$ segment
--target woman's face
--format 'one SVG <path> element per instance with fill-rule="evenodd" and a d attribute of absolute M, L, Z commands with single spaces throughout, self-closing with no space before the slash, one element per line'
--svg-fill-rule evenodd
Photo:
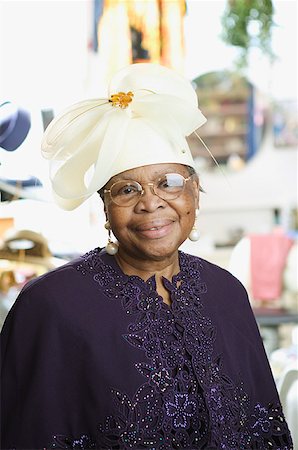
<path fill-rule="evenodd" d="M 137 181 L 142 185 L 145 192 L 134 206 L 119 206 L 112 201 L 109 194 L 105 194 L 105 210 L 113 232 L 119 242 L 119 251 L 133 259 L 152 260 L 163 260 L 173 255 L 187 238 L 192 228 L 195 217 L 195 209 L 198 208 L 199 192 L 198 183 L 195 176 L 191 177 L 186 183 L 185 188 L 181 195 L 174 200 L 164 200 L 155 195 L 146 183 L 152 182 L 166 174 L 177 173 L 188 179 L 189 175 L 187 167 L 179 164 L 156 164 L 129 170 L 115 176 L 106 184 L 105 189 L 109 189 L 112 184 L 119 180 Z"/>

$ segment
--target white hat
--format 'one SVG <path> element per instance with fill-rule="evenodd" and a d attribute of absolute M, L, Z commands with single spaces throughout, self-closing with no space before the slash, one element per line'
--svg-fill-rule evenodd
<path fill-rule="evenodd" d="M 61 115 L 53 120 L 45 131 L 42 143 L 42 155 L 50 161 L 51 181 L 55 200 L 63 208 L 69 210 L 74 209 L 106 184 L 111 177 L 126 170 L 146 165 L 165 163 L 178 163 L 194 167 L 194 162 L 189 147 L 185 138 L 207 121 L 198 108 L 197 95 L 190 82 L 171 69 L 156 64 L 140 63 L 131 65 L 119 71 L 110 82 L 108 98 L 82 101 L 72 106 Z"/>

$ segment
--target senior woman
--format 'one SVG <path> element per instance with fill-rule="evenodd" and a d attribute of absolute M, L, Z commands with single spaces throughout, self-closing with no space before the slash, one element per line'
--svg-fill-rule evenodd
<path fill-rule="evenodd" d="M 27 284 L 10 312 L 2 331 L 2 395 L 2 448 L 29 449 L 59 448 L 100 449 L 238 449 L 292 449 L 291 439 L 254 317 L 245 291 L 239 281 L 226 271 L 202 259 L 180 252 L 179 247 L 188 238 L 197 239 L 197 212 L 199 205 L 199 181 L 185 137 L 204 123 L 205 119 L 197 106 L 196 94 L 189 82 L 169 69 L 152 64 L 136 64 L 122 70 L 111 81 L 109 100 L 91 100 L 74 105 L 48 127 L 43 142 L 43 153 L 50 161 L 53 190 L 57 203 L 68 210 L 74 208 L 98 191 L 104 202 L 109 238 L 106 248 L 93 250 L 81 257 Z"/>

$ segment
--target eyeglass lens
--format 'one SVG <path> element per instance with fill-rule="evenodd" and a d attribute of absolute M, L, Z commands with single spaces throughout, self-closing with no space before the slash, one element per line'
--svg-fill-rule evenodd
<path fill-rule="evenodd" d="M 111 198 L 116 204 L 126 206 L 136 204 L 144 191 L 142 185 L 136 181 L 120 180 L 111 186 L 110 191 Z M 186 179 L 180 174 L 171 173 L 165 175 L 152 183 L 147 184 L 151 185 L 154 193 L 161 198 L 165 200 L 174 200 L 183 192 Z"/>

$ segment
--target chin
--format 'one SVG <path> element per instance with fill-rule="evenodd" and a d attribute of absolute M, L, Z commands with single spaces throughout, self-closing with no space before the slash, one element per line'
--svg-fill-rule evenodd
<path fill-rule="evenodd" d="M 142 247 L 142 251 L 145 259 L 159 260 L 159 261 L 167 258 L 171 256 L 177 252 L 181 244 L 173 243 L 163 242 L 162 243 L 160 239 L 159 242 L 150 243 L 144 247 L 143 245 Z"/>

